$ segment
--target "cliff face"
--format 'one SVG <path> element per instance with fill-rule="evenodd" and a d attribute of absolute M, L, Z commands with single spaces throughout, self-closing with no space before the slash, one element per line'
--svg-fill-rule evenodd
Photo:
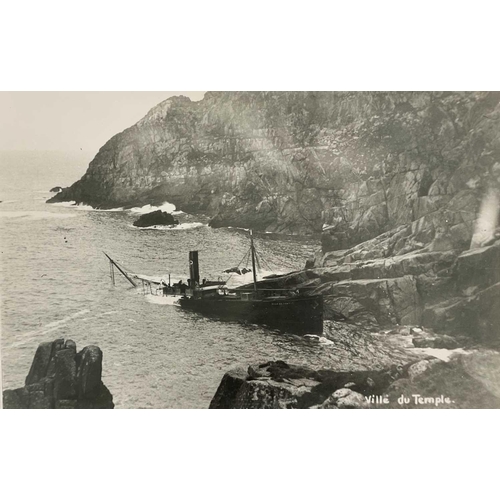
<path fill-rule="evenodd" d="M 323 233 L 324 251 L 346 248 L 405 224 L 412 224 L 412 235 L 426 244 L 445 232 L 452 239 L 455 247 L 465 247 L 470 243 L 473 222 L 484 191 L 500 173 L 500 93 L 465 92 L 221 92 L 207 94 L 201 102 L 192 102 L 186 97 L 172 98 L 157 105 L 137 124 L 115 136 L 102 147 L 82 179 L 50 200 L 84 202 L 99 208 L 169 201 L 186 211 L 208 213 L 214 226 L 229 225 L 289 233 Z"/>

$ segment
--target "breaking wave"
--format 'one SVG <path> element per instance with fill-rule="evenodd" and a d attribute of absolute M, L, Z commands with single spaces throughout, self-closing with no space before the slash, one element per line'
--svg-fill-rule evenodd
<path fill-rule="evenodd" d="M 159 206 L 154 206 L 149 204 L 141 207 L 134 207 L 130 209 L 131 212 L 136 213 L 144 214 L 160 210 L 170 213 L 174 212 L 176 209 L 176 205 L 166 202 Z"/>
<path fill-rule="evenodd" d="M 149 295 L 145 295 L 146 301 L 153 304 L 163 305 L 178 306 L 179 306 L 178 302 L 180 298 L 180 296 L 163 296 Z"/>
<path fill-rule="evenodd" d="M 170 231 L 174 231 L 189 230 L 207 226 L 209 225 L 199 222 L 192 222 L 190 223 L 182 223 L 178 225 L 174 226 L 161 226 L 157 225 L 148 227 L 142 227 L 137 229 L 144 230 L 151 230 Z"/>
<path fill-rule="evenodd" d="M 74 201 L 71 201 L 67 202 L 56 202 L 51 204 L 55 206 L 70 207 L 76 207 L 77 205 L 78 204 Z"/>
<path fill-rule="evenodd" d="M 79 204 L 76 206 L 76 210 L 85 211 L 109 212 L 121 212 L 125 210 L 122 207 L 109 209 L 97 209 L 85 204 Z"/>

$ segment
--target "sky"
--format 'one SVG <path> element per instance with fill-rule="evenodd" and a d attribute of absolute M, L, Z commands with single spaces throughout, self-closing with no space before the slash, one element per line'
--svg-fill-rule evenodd
<path fill-rule="evenodd" d="M 127 92 L 0 92 L 0 150 L 59 151 L 76 151 L 80 150 L 94 154 L 114 135 L 134 124 L 144 116 L 153 106 L 174 95 L 184 95 L 195 101 L 202 99 L 205 92 Z"/>

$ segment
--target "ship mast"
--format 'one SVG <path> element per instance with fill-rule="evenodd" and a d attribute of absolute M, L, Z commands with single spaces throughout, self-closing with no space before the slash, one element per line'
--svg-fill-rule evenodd
<path fill-rule="evenodd" d="M 253 273 L 254 287 L 254 291 L 257 291 L 257 282 L 256 269 L 255 250 L 253 238 L 253 232 L 251 229 L 250 231 L 251 247 L 252 267 Z"/>

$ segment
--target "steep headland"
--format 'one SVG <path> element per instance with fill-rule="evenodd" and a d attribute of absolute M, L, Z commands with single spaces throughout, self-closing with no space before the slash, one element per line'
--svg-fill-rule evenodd
<path fill-rule="evenodd" d="M 500 93 L 481 92 L 210 92 L 199 102 L 176 96 L 157 105 L 139 122 L 111 139 L 100 149 L 83 178 L 54 197 L 50 201 L 76 201 L 103 208 L 169 201 L 188 212 L 203 212 L 211 216 L 214 227 L 228 225 L 288 233 L 320 233 L 325 226 L 323 240 L 325 250 L 346 248 L 405 224 L 412 224 L 413 231 L 409 243 L 426 243 L 438 232 L 448 232 L 457 246 L 467 247 L 471 232 L 470 227 L 485 188 L 498 173 L 495 169 L 500 159 L 499 105 Z"/>

